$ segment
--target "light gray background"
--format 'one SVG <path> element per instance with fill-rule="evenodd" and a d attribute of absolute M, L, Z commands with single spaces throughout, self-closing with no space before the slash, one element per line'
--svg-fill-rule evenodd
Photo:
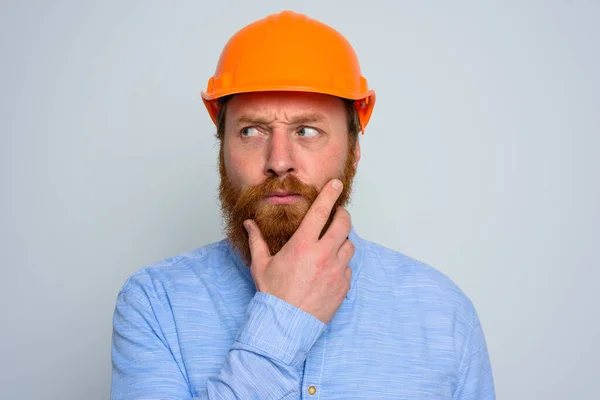
<path fill-rule="evenodd" d="M 358 52 L 365 75 L 377 93 L 377 106 L 362 142 L 362 155 L 351 212 L 358 234 L 433 265 L 453 279 L 475 303 L 486 333 L 499 399 L 597 399 L 600 365 L 598 292 L 600 245 L 600 1 L 438 2 L 346 1 L 337 4 L 320 0 L 307 2 L 160 1 L 3 1 L 0 14 L 1 150 L 1 345 L 0 398 L 103 399 L 109 395 L 111 320 L 116 295 L 127 277 L 142 266 L 221 238 L 219 217 L 214 129 L 198 95 L 214 70 L 222 46 L 239 27 L 268 14 L 290 8 L 326 22 L 345 34 Z"/>

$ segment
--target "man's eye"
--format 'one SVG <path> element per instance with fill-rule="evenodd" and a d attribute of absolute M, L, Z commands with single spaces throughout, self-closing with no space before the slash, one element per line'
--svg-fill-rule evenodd
<path fill-rule="evenodd" d="M 305 137 L 309 137 L 316 136 L 319 134 L 319 131 L 316 129 L 308 127 L 303 127 L 298 130 L 298 135 Z"/>
<path fill-rule="evenodd" d="M 252 127 L 249 127 L 242 129 L 241 133 L 243 137 L 244 136 L 249 137 L 258 136 L 259 132 L 257 128 Z"/>

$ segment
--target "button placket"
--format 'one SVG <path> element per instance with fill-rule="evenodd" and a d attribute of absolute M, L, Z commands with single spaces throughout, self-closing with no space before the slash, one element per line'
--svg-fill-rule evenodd
<path fill-rule="evenodd" d="M 323 367 L 327 342 L 328 329 L 326 328 L 322 335 L 313 346 L 306 360 L 305 365 L 302 386 L 302 399 L 306 399 L 315 400 L 320 398 L 322 391 L 321 378 L 322 380 Z"/>

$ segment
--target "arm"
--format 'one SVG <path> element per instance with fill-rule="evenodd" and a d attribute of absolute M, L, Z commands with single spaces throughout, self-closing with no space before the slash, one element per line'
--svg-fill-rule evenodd
<path fill-rule="evenodd" d="M 113 369 L 111 399 L 295 399 L 299 398 L 303 364 L 308 352 L 323 331 L 325 325 L 310 315 L 273 296 L 258 292 L 248 305 L 246 318 L 218 374 L 209 378 L 205 389 L 200 393 L 194 393 L 181 360 L 177 360 L 168 344 L 154 311 L 160 312 L 161 304 L 147 297 L 146 291 L 134 288 L 119 294 L 114 315 L 114 325 L 112 351 Z"/>
<path fill-rule="evenodd" d="M 483 331 L 477 316 L 475 316 L 465 349 L 460 368 L 458 385 L 453 396 L 453 400 L 496 400 L 492 371 Z"/>
<path fill-rule="evenodd" d="M 258 291 L 248 306 L 246 319 L 219 373 L 208 380 L 206 391 L 198 394 L 198 399 L 233 399 L 237 398 L 282 399 L 299 398 L 303 365 L 308 352 L 340 306 L 349 289 L 351 274 L 348 264 L 354 252 L 353 246 L 347 238 L 351 228 L 350 217 L 346 210 L 338 209 L 328 231 L 319 239 L 320 234 L 342 189 L 342 182 L 333 179 L 320 193 L 294 235 L 276 255 L 271 255 L 256 223 L 250 220 L 246 221 L 252 258 L 251 272 Z M 129 290 L 124 290 L 119 297 L 115 313 L 113 343 L 113 372 L 112 399 L 170 398 L 189 399 L 194 395 L 183 363 L 176 352 L 172 353 L 156 316 L 158 312 L 166 320 L 173 311 L 152 296 L 152 284 L 146 289 L 129 285 Z"/>

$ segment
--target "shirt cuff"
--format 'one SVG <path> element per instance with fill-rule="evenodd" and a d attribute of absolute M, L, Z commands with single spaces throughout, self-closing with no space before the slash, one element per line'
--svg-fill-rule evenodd
<path fill-rule="evenodd" d="M 236 343 L 243 344 L 253 347 L 259 353 L 270 358 L 275 358 L 288 365 L 298 365 L 304 362 L 309 351 L 325 329 L 326 325 L 315 317 L 275 296 L 258 291 L 248 305 L 246 319 L 236 338 Z"/>

